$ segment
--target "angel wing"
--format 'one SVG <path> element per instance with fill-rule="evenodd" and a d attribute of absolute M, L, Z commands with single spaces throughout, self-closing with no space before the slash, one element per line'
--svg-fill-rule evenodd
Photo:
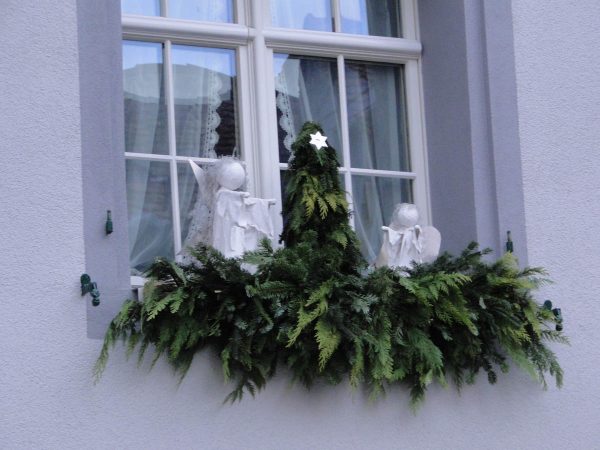
<path fill-rule="evenodd" d="M 199 185 L 199 186 L 203 187 L 205 185 L 206 173 L 204 169 L 203 169 L 197 164 L 193 161 L 189 160 L 190 165 L 193 171 L 195 177 Z"/>
<path fill-rule="evenodd" d="M 187 232 L 182 244 L 182 249 L 177 256 L 179 261 L 186 263 L 191 262 L 189 250 L 200 242 L 210 243 L 211 237 L 211 228 L 213 211 L 213 203 L 214 191 L 213 187 L 214 181 L 210 182 L 212 178 L 206 169 L 204 169 L 190 159 L 189 163 L 198 184 L 198 188 L 193 198 L 193 202 L 188 213 L 188 221 Z"/>
<path fill-rule="evenodd" d="M 435 227 L 431 226 L 423 226 L 421 231 L 423 246 L 421 253 L 421 258 L 422 262 L 427 263 L 433 262 L 438 257 L 440 249 L 441 243 L 441 234 Z"/>

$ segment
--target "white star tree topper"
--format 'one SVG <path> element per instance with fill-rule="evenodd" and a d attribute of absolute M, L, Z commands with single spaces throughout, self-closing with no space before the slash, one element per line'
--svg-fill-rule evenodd
<path fill-rule="evenodd" d="M 327 143 L 326 142 L 327 136 L 323 136 L 319 131 L 315 134 L 310 134 L 311 139 L 310 144 L 313 145 L 319 150 L 324 147 L 328 147 Z"/>

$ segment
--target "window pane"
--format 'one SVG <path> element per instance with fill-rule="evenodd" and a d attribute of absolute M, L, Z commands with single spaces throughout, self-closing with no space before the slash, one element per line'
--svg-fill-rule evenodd
<path fill-rule="evenodd" d="M 322 31 L 333 31 L 333 23 L 330 0 L 271 0 L 272 25 L 276 27 L 302 29 Z"/>
<path fill-rule="evenodd" d="M 342 32 L 348 33 L 392 37 L 402 37 L 401 26 L 401 17 L 399 0 L 340 0 L 341 18 L 341 26 Z"/>
<path fill-rule="evenodd" d="M 169 0 L 168 12 L 170 17 L 184 19 L 216 22 L 233 22 L 233 0 Z"/>
<path fill-rule="evenodd" d="M 172 48 L 177 155 L 212 158 L 224 155 L 233 155 L 236 148 L 236 100 L 235 91 L 236 75 L 234 50 L 194 47 L 177 45 Z"/>
<path fill-rule="evenodd" d="M 122 0 L 121 5 L 122 13 L 127 14 L 147 15 L 152 16 L 160 16 L 160 4 L 159 0 Z"/>
<path fill-rule="evenodd" d="M 346 77 L 351 163 L 352 167 L 385 170 L 410 171 L 407 135 L 404 92 L 403 71 L 402 66 L 359 62 L 346 62 Z"/>
<path fill-rule="evenodd" d="M 406 179 L 376 177 L 372 176 L 362 176 L 354 175 L 352 179 L 354 219 L 356 232 L 361 242 L 361 249 L 368 262 L 372 263 L 378 255 L 382 241 L 382 225 L 389 225 L 392 213 L 397 203 L 406 202 L 413 202 L 411 181 Z"/>
<path fill-rule="evenodd" d="M 169 163 L 134 160 L 126 160 L 126 169 L 130 255 L 132 274 L 139 274 L 148 268 L 155 258 L 159 256 L 174 259 L 172 207 Z"/>
<path fill-rule="evenodd" d="M 336 59 L 330 59 L 279 54 L 274 54 L 274 65 L 278 124 L 280 162 L 287 162 L 291 154 L 291 146 L 302 126 L 305 121 L 315 121 L 321 125 L 328 139 L 328 144 L 337 150 L 338 158 L 342 163 L 341 132 L 337 64 Z"/>
<path fill-rule="evenodd" d="M 127 152 L 164 154 L 168 154 L 168 133 L 163 81 L 162 45 L 157 43 L 148 43 L 125 41 L 123 45 L 123 75 L 124 97 L 125 137 L 125 148 Z"/>

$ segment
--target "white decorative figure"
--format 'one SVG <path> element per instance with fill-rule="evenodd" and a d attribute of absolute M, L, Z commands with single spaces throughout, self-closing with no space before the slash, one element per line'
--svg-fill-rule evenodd
<path fill-rule="evenodd" d="M 411 268 L 414 263 L 422 263 L 433 262 L 438 256 L 441 243 L 441 235 L 437 229 L 431 226 L 418 226 L 419 214 L 416 205 L 407 203 L 400 203 L 395 207 L 389 227 L 383 225 L 384 237 L 381 249 L 378 257 L 374 264 L 378 267 L 388 266 L 392 268 L 401 267 Z"/>
<path fill-rule="evenodd" d="M 327 143 L 326 142 L 327 136 L 323 136 L 318 130 L 316 134 L 310 134 L 311 139 L 309 144 L 313 145 L 319 150 L 324 147 L 328 147 Z"/>
<path fill-rule="evenodd" d="M 242 256 L 244 252 L 255 250 L 263 238 L 274 239 L 274 229 L 271 217 L 270 206 L 275 204 L 275 200 L 267 199 L 252 198 L 248 192 L 238 190 L 246 183 L 246 173 L 241 163 L 236 160 L 228 158 L 218 162 L 212 174 L 217 188 L 211 209 L 212 220 L 210 233 L 204 235 L 208 237 L 208 243 L 229 258 Z M 189 161 L 201 189 L 210 189 L 209 174 L 195 163 Z M 194 243 L 203 240 L 190 238 L 185 240 Z"/>

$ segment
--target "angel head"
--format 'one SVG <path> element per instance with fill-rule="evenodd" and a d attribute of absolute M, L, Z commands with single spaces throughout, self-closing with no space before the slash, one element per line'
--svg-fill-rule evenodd
<path fill-rule="evenodd" d="M 408 203 L 400 203 L 396 205 L 396 206 L 392 215 L 390 226 L 391 229 L 398 230 L 413 227 L 418 224 L 419 217 L 419 213 L 416 205 Z"/>
<path fill-rule="evenodd" d="M 214 192 L 221 187 L 230 190 L 235 191 L 243 187 L 246 182 L 246 172 L 243 166 L 238 160 L 231 158 L 222 158 L 207 170 L 203 169 L 193 161 L 189 161 L 191 167 L 194 173 L 196 179 L 203 192 L 209 192 L 214 190 Z"/>
<path fill-rule="evenodd" d="M 234 191 L 242 188 L 246 181 L 246 172 L 242 164 L 238 161 L 234 159 L 224 158 L 217 163 L 216 172 L 216 182 L 222 187 Z"/>

